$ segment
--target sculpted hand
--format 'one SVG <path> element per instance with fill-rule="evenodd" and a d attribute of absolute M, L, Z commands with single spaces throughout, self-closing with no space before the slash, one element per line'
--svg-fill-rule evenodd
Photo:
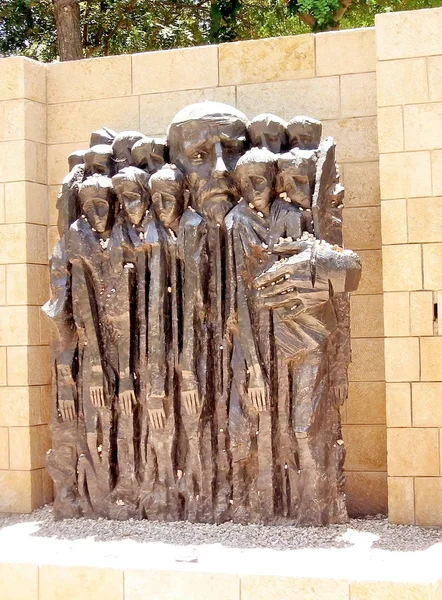
<path fill-rule="evenodd" d="M 308 235 L 306 235 L 297 240 L 293 240 L 292 238 L 280 238 L 278 243 L 273 246 L 272 251 L 274 254 L 287 255 L 291 255 L 298 254 L 308 249 L 313 247 L 315 242 L 315 237 Z"/>
<path fill-rule="evenodd" d="M 93 406 L 98 409 L 106 407 L 105 406 L 105 399 L 104 390 L 103 386 L 92 386 L 90 389 L 90 395 Z"/>
<path fill-rule="evenodd" d="M 248 398 L 252 405 L 258 412 L 262 412 L 268 410 L 267 393 L 261 370 L 259 366 L 254 365 L 250 370 L 251 371 L 248 389 Z"/>
<path fill-rule="evenodd" d="M 73 400 L 59 400 L 59 412 L 64 422 L 69 421 L 74 421 L 76 417 L 75 408 L 75 404 Z"/>
<path fill-rule="evenodd" d="M 163 394 L 161 395 L 151 396 L 147 398 L 147 403 L 149 418 L 150 423 L 153 429 L 158 430 L 163 430 L 166 424 L 166 413 L 164 407 L 164 403 L 165 395 Z"/>
<path fill-rule="evenodd" d="M 332 399 L 336 406 L 340 406 L 344 403 L 348 396 L 348 380 L 342 380 L 341 381 L 334 383 L 331 388 L 331 393 Z"/>
<path fill-rule="evenodd" d="M 200 412 L 201 404 L 201 400 L 196 379 L 192 372 L 183 371 L 183 376 L 181 396 L 181 402 L 187 415 L 196 415 Z"/>

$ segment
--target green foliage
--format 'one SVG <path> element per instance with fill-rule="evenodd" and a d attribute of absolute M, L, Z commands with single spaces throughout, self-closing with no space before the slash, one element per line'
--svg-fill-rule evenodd
<path fill-rule="evenodd" d="M 289 0 L 289 9 L 296 14 L 308 15 L 314 18 L 313 30 L 323 30 L 334 25 L 335 20 L 334 16 L 340 5 L 339 0 Z"/>

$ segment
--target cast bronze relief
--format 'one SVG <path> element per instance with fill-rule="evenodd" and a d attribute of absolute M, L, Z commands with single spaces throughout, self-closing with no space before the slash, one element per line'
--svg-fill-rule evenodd
<path fill-rule="evenodd" d="M 42 308 L 53 324 L 53 446 L 46 463 L 55 485 L 54 515 L 59 519 L 78 516 L 176 521 L 319 525 L 346 521 L 343 468 L 345 452 L 341 434 L 340 407 L 347 397 L 347 372 L 350 361 L 349 293 L 357 289 L 362 268 L 357 254 L 342 247 L 343 194 L 332 138 L 321 139 L 322 123 L 307 117 L 296 117 L 287 123 L 274 114 L 260 114 L 250 122 L 243 113 L 228 105 L 208 101 L 186 107 L 173 118 L 165 140 L 130 131 L 118 133 L 106 128 L 91 133 L 90 148 L 72 154 L 58 200 L 60 237 L 50 261 L 52 298 Z"/>

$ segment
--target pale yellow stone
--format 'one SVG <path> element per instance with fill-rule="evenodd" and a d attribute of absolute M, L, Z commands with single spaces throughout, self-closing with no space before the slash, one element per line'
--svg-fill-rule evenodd
<path fill-rule="evenodd" d="M 47 64 L 47 100 L 49 104 L 108 98 L 115 97 L 130 96 L 132 92 L 131 71 L 131 57 L 122 55 L 91 59 L 79 61 L 72 61 Z"/>
<path fill-rule="evenodd" d="M 46 452 L 51 448 L 51 441 L 49 429 L 48 425 L 39 425 L 30 427 L 9 427 L 9 446 L 10 468 L 18 470 L 29 470 L 42 468 L 45 466 Z"/>
<path fill-rule="evenodd" d="M 35 183 L 22 181 L 23 182 L 11 182 L 5 184 L 5 221 L 8 223 L 21 223 L 25 222 L 46 225 L 48 221 L 48 195 L 47 186 Z"/>
<path fill-rule="evenodd" d="M 377 111 L 376 94 L 376 73 L 356 73 L 358 74 L 341 75 L 341 115 L 344 117 L 356 117 L 376 115 Z"/>
<path fill-rule="evenodd" d="M 387 514 L 388 510 L 387 477 L 387 472 L 365 472 L 347 471 L 345 474 L 345 489 L 347 509 L 350 517 L 360 518 L 369 515 Z"/>
<path fill-rule="evenodd" d="M 5 202 L 4 191 L 5 185 L 4 183 L 0 183 L 0 224 L 4 223 L 5 221 Z"/>
<path fill-rule="evenodd" d="M 378 138 L 379 152 L 383 153 L 390 152 L 396 152 L 404 150 L 403 117 L 403 110 L 402 106 L 391 106 L 387 107 L 377 108 Z"/>
<path fill-rule="evenodd" d="M 373 28 L 362 28 L 354 30 L 345 30 L 337 32 L 329 32 L 316 35 L 316 75 L 318 76 L 367 72 L 375 70 L 376 66 L 375 33 Z"/>
<path fill-rule="evenodd" d="M 305 114 L 318 119 L 339 119 L 339 76 L 299 79 L 284 81 L 243 85 L 237 86 L 237 107 L 251 119 L 261 113 L 273 113 L 288 121 L 297 115 Z"/>
<path fill-rule="evenodd" d="M 45 77 L 46 65 L 23 57 L 14 57 L 0 60 L 0 100 L 6 100 L 26 98 L 37 101 L 42 103 L 46 103 L 46 88 Z"/>
<path fill-rule="evenodd" d="M 380 205 L 379 168 L 379 162 L 365 162 L 363 163 L 347 163 L 342 166 L 344 174 L 345 198 L 345 205 L 348 207 Z"/>
<path fill-rule="evenodd" d="M 4 347 L 0 347 L 0 386 L 6 386 L 7 384 L 7 357 L 6 348 Z"/>
<path fill-rule="evenodd" d="M 25 58 L 23 66 L 24 74 L 24 97 L 30 100 L 34 100 L 43 104 L 46 104 L 46 64 L 38 61 Z"/>
<path fill-rule="evenodd" d="M 389 428 L 387 434 L 388 464 L 388 474 L 392 476 L 439 476 L 439 433 L 437 428 L 415 428 Z"/>
<path fill-rule="evenodd" d="M 91 132 L 105 125 L 118 132 L 125 130 L 139 130 L 139 102 L 136 96 L 131 97 L 115 98 L 49 105 L 47 109 L 48 119 L 48 127 L 47 140 L 48 144 L 63 144 L 89 139 Z M 81 145 L 76 147 L 81 150 Z"/>
<path fill-rule="evenodd" d="M 55 331 L 55 326 L 53 322 L 46 316 L 40 308 L 35 308 L 38 310 L 40 339 L 39 344 L 42 345 L 50 345 L 52 340 L 52 336 L 53 328 Z M 33 309 L 35 307 L 29 307 Z"/>
<path fill-rule="evenodd" d="M 0 469 L 9 469 L 9 442 L 8 427 L 0 427 Z"/>
<path fill-rule="evenodd" d="M 381 237 L 381 214 L 380 207 L 355 207 L 353 208 L 345 208 L 343 215 L 343 235 L 346 247 L 356 250 L 378 249 L 382 246 Z"/>
<path fill-rule="evenodd" d="M 46 265 L 48 263 L 47 242 L 47 231 L 45 226 L 30 224 L 26 224 L 26 255 L 27 259 L 25 262 Z M 25 261 L 17 260 L 11 260 L 12 263 L 20 263 Z M 15 225 L 10 226 L 15 228 Z"/>
<path fill-rule="evenodd" d="M 384 292 L 384 299 L 383 307 L 384 315 L 384 328 L 386 337 L 395 337 L 410 336 L 410 305 L 409 292 Z"/>
<path fill-rule="evenodd" d="M 11 264 L 6 266 L 6 273 L 7 291 L 6 304 L 15 306 L 20 305 L 33 305 L 40 306 L 48 300 L 49 296 L 49 272 L 46 265 L 30 264 Z"/>
<path fill-rule="evenodd" d="M 51 405 L 50 389 L 45 387 L 35 386 L 27 387 L 0 387 L 0 426 L 13 427 L 23 427 L 46 424 L 49 422 Z"/>
<path fill-rule="evenodd" d="M 175 114 L 190 104 L 205 101 L 213 101 L 220 102 L 235 106 L 235 88 L 232 86 L 229 87 L 211 88 L 166 92 L 146 95 L 140 97 L 140 130 L 147 135 L 165 135 L 168 127 Z"/>
<path fill-rule="evenodd" d="M 420 341 L 421 367 L 421 381 L 438 381 L 442 380 L 442 365 L 440 360 L 442 349 L 442 337 L 422 337 Z"/>
<path fill-rule="evenodd" d="M 397 338 L 385 338 L 385 377 L 387 382 L 400 382 L 415 381 L 419 380 L 419 338 L 414 338 L 401 337 Z"/>
<path fill-rule="evenodd" d="M 430 290 L 435 290 L 442 289 L 442 271 L 441 267 L 442 253 L 442 243 L 437 244 L 425 244 L 422 246 L 423 250 L 423 261 L 424 283 L 424 288 Z"/>
<path fill-rule="evenodd" d="M 218 85 L 218 48 L 214 46 L 197 47 L 136 54 L 132 56 L 132 73 L 133 89 L 132 93 L 136 95 L 177 90 L 196 89 L 207 87 L 213 87 Z"/>
<path fill-rule="evenodd" d="M 57 205 L 58 195 L 60 191 L 60 185 L 54 185 L 48 187 L 48 221 L 48 226 L 56 226 L 58 219 L 58 212 Z"/>
<path fill-rule="evenodd" d="M 382 254 L 381 250 L 362 250 L 364 251 L 357 251 L 362 263 L 362 273 L 360 283 L 358 289 L 354 294 L 373 294 L 382 293 Z"/>
<path fill-rule="evenodd" d="M 26 234 L 26 224 L 0 224 L 0 263 L 13 263 L 17 262 L 26 263 L 28 258 Z"/>
<path fill-rule="evenodd" d="M 47 185 L 47 148 L 45 144 L 43 144 L 31 141 L 25 141 L 25 152 L 26 180 Z"/>
<path fill-rule="evenodd" d="M 2 591 L 2 600 L 38 600 L 38 564 L 0 563 L 0 588 Z"/>
<path fill-rule="evenodd" d="M 84 150 L 89 147 L 89 141 L 84 142 L 74 142 L 67 144 L 49 145 L 47 149 L 48 155 L 48 184 L 60 186 L 64 178 L 69 173 L 68 158 L 71 153 L 75 151 Z"/>
<path fill-rule="evenodd" d="M 415 477 L 415 502 L 416 524 L 422 526 L 442 526 L 442 477 Z"/>
<path fill-rule="evenodd" d="M 320 579 L 279 576 L 257 575 L 241 575 L 241 600 L 269 600 L 269 598 L 273 598 L 281 600 L 297 599 L 308 600 L 317 600 L 321 598 L 328 600 L 348 600 L 349 596 L 349 582 L 336 579 Z"/>
<path fill-rule="evenodd" d="M 380 293 L 379 295 L 360 295 L 352 296 L 350 301 L 351 313 L 351 334 L 352 338 L 383 337 L 384 333 L 383 318 L 383 298 Z"/>
<path fill-rule="evenodd" d="M 2 159 L 0 162 L 0 182 L 11 181 L 18 181 L 27 179 L 26 174 L 26 170 L 25 151 L 26 143 L 23 139 L 19 141 L 0 141 L 0 152 Z"/>
<path fill-rule="evenodd" d="M 433 316 L 434 312 L 432 292 L 410 292 L 410 334 L 413 336 L 429 336 L 433 335 Z"/>
<path fill-rule="evenodd" d="M 24 513 L 28 513 L 38 506 L 38 491 L 41 486 L 41 473 L 38 471 L 28 471 L 0 470 L 0 488 L 2 492 L 0 495 L 0 512 Z"/>
<path fill-rule="evenodd" d="M 380 175 L 381 199 L 395 199 L 406 198 L 427 197 L 432 195 L 431 180 L 430 152 L 423 151 L 421 152 L 409 152 L 385 154 L 380 154 Z"/>
<path fill-rule="evenodd" d="M 55 226 L 52 226 L 48 227 L 48 255 L 51 256 L 53 252 L 55 246 L 58 242 L 60 239 L 60 235 L 58 229 L 59 228 Z"/>
<path fill-rule="evenodd" d="M 412 423 L 411 410 L 411 402 L 410 383 L 386 383 L 386 421 L 388 427 L 411 427 Z"/>
<path fill-rule="evenodd" d="M 379 107 L 385 106 L 409 104 L 428 101 L 428 86 L 426 64 L 425 58 L 417 58 L 413 59 L 383 62 L 378 62 L 377 67 L 377 101 Z"/>
<path fill-rule="evenodd" d="M 42 483 L 43 500 L 43 504 L 47 504 L 52 502 L 54 498 L 54 489 L 53 482 L 47 470 L 45 468 L 41 469 Z"/>
<path fill-rule="evenodd" d="M 412 245 L 397 245 L 383 246 L 382 250 L 383 264 L 383 279 L 385 291 L 409 291 L 422 289 L 421 245 L 417 244 Z"/>
<path fill-rule="evenodd" d="M 432 189 L 434 195 L 442 195 L 442 150 L 433 150 L 431 153 L 431 159 L 432 181 Z"/>
<path fill-rule="evenodd" d="M 58 565 L 39 565 L 39 598 L 46 600 L 79 600 L 78 592 L 80 589 L 82 595 L 90 600 L 123 600 L 123 571 L 119 569 L 69 565 L 64 566 Z"/>
<path fill-rule="evenodd" d="M 426 150 L 439 149 L 442 145 L 442 103 L 425 104 L 409 105 L 404 107 L 405 150 Z"/>
<path fill-rule="evenodd" d="M 385 471 L 387 458 L 386 445 L 386 425 L 343 425 L 343 438 L 346 448 L 346 458 L 345 467 L 346 471 Z"/>
<path fill-rule="evenodd" d="M 32 101 L 23 99 L 21 100 L 11 100 L 4 102 L 3 108 L 4 112 L 4 124 L 3 133 L 0 139 L 7 140 L 18 140 L 25 139 L 42 143 L 46 143 L 46 105 Z"/>
<path fill-rule="evenodd" d="M 408 240 L 407 217 L 407 201 L 403 199 L 398 200 L 393 200 L 383 201 L 381 204 L 381 220 L 382 242 L 384 245 L 393 244 L 406 244 Z"/>
<path fill-rule="evenodd" d="M 350 594 L 351 600 L 370 600 L 374 599 L 379 600 L 429 600 L 431 588 L 430 584 L 391 581 L 355 581 L 350 583 Z"/>
<path fill-rule="evenodd" d="M 374 161 L 378 159 L 378 155 L 377 126 L 376 117 L 363 117 L 357 118 L 325 121 L 323 124 L 323 135 L 333 137 L 337 143 L 336 150 L 336 154 L 338 162 L 368 161 Z"/>
<path fill-rule="evenodd" d="M 432 101 L 442 101 L 442 55 L 440 56 L 429 56 L 427 59 L 428 74 L 429 84 L 429 99 Z"/>
<path fill-rule="evenodd" d="M 437 8 L 430 10 L 425 10 L 385 13 L 376 15 L 376 43 L 378 60 L 382 60 L 442 54 L 442 40 L 440 34 L 442 27 L 442 8 Z"/>
<path fill-rule="evenodd" d="M 7 370 L 8 384 L 12 386 L 35 385 L 48 385 L 51 381 L 50 358 L 50 348 L 47 346 L 31 346 L 27 347 L 9 347 L 7 350 Z"/>
<path fill-rule="evenodd" d="M 349 389 L 348 398 L 346 401 L 346 422 L 349 424 L 359 424 L 363 425 L 370 424 L 376 425 L 381 424 L 385 424 L 386 420 L 385 407 L 386 409 L 385 383 L 380 381 L 378 382 L 349 382 Z"/>
<path fill-rule="evenodd" d="M 366 339 L 362 338 L 352 339 L 352 362 L 349 367 L 349 380 L 354 382 L 359 381 L 381 381 L 385 380 L 384 349 L 383 340 L 378 338 Z"/>
<path fill-rule="evenodd" d="M 414 482 L 413 477 L 388 477 L 388 517 L 390 522 L 396 524 L 414 524 L 415 520 L 414 509 Z"/>
<path fill-rule="evenodd" d="M 442 382 L 417 382 L 412 384 L 413 427 L 442 427 Z"/>
<path fill-rule="evenodd" d="M 161 600 L 167 597 L 168 600 L 180 600 L 188 598 L 194 600 L 205 600 L 209 598 L 215 600 L 239 600 L 240 594 L 240 579 L 238 575 L 225 573 L 214 573 L 179 571 L 152 571 L 133 569 L 125 569 L 124 574 L 124 600 L 145 600 L 147 588 L 149 592 L 149 600 Z"/>
<path fill-rule="evenodd" d="M 7 306 L 5 307 L 0 307 L 0 345 L 7 346 L 39 345 L 40 341 L 39 307 L 15 306 Z"/>
<path fill-rule="evenodd" d="M 302 78 L 315 77 L 315 37 L 311 34 L 246 41 L 219 45 L 219 85 L 235 85 Z"/>
<path fill-rule="evenodd" d="M 0 265 L 0 306 L 6 304 L 6 265 Z"/>

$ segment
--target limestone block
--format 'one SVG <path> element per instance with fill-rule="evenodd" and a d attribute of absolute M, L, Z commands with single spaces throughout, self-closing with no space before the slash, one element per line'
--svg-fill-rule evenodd
<path fill-rule="evenodd" d="M 409 292 L 384 292 L 384 319 L 385 337 L 393 337 L 410 336 L 410 303 Z"/>
<path fill-rule="evenodd" d="M 368 250 L 364 251 L 357 251 L 362 263 L 362 274 L 360 283 L 358 289 L 353 295 L 360 294 L 362 295 L 382 293 L 382 254 L 381 250 Z"/>
<path fill-rule="evenodd" d="M 403 199 L 398 200 L 393 200 L 383 201 L 381 204 L 381 222 L 382 242 L 384 245 L 393 244 L 406 244 L 408 240 L 407 217 L 407 201 Z"/>
<path fill-rule="evenodd" d="M 343 425 L 343 437 L 347 450 L 345 466 L 345 471 L 386 471 L 387 462 L 386 435 L 386 425 Z"/>
<path fill-rule="evenodd" d="M 346 117 L 354 117 L 371 116 L 376 115 L 377 111 L 376 92 L 376 73 L 355 73 L 357 74 L 341 75 L 341 116 Z"/>
<path fill-rule="evenodd" d="M 5 222 L 5 204 L 4 191 L 5 185 L 4 183 L 0 183 L 0 224 Z"/>
<path fill-rule="evenodd" d="M 350 301 L 351 309 L 351 332 L 352 338 L 358 338 L 381 337 L 384 335 L 383 319 L 383 297 L 380 295 L 360 295 L 352 296 Z"/>
<path fill-rule="evenodd" d="M 431 56 L 427 57 L 428 76 L 429 82 L 429 97 L 430 101 L 442 101 L 442 55 L 440 56 Z"/>
<path fill-rule="evenodd" d="M 425 104 L 409 105 L 404 107 L 404 123 L 405 145 L 405 150 L 416 150 L 437 149 L 442 146 L 442 103 L 432 103 L 430 104 Z"/>
<path fill-rule="evenodd" d="M 437 428 L 389 428 L 387 434 L 388 464 L 388 472 L 389 476 L 439 476 L 439 433 Z"/>
<path fill-rule="evenodd" d="M 385 424 L 386 420 L 385 408 L 386 404 L 385 389 L 385 383 L 380 381 L 378 382 L 349 382 L 349 394 L 346 403 L 347 424 L 359 424 L 363 425 L 374 424 Z"/>
<path fill-rule="evenodd" d="M 9 469 L 9 442 L 8 427 L 0 427 L 0 469 Z"/>
<path fill-rule="evenodd" d="M 106 126 L 118 132 L 124 130 L 139 130 L 139 108 L 138 97 L 127 97 L 48 105 L 47 109 L 48 115 L 48 133 L 47 140 L 48 144 L 55 144 L 89 140 L 90 133 L 94 130 Z M 76 147 L 81 150 L 81 145 Z"/>
<path fill-rule="evenodd" d="M 377 126 L 376 117 L 363 117 L 328 121 L 323 122 L 323 132 L 324 136 L 332 136 L 337 142 L 336 152 L 338 162 L 369 161 L 374 161 L 378 159 L 378 155 Z"/>
<path fill-rule="evenodd" d="M 0 306 L 6 304 L 6 265 L 0 265 Z"/>
<path fill-rule="evenodd" d="M 414 514 L 414 482 L 413 477 L 388 477 L 388 515 L 390 523 L 399 524 L 414 524 L 415 515 Z"/>
<path fill-rule="evenodd" d="M 131 75 L 131 56 L 114 56 L 78 61 L 72 61 L 48 64 L 47 69 L 47 100 L 49 104 L 117 97 L 130 96 L 132 92 Z"/>
<path fill-rule="evenodd" d="M 415 480 L 415 502 L 416 524 L 423 526 L 442 526 L 442 477 L 417 477 Z"/>
<path fill-rule="evenodd" d="M 431 160 L 432 182 L 433 194 L 438 195 L 442 195 L 442 150 L 435 150 L 431 152 Z"/>
<path fill-rule="evenodd" d="M 379 107 L 385 106 L 410 104 L 428 101 L 428 87 L 426 63 L 425 58 L 415 58 L 406 60 L 383 62 L 377 63 L 377 101 Z"/>
<path fill-rule="evenodd" d="M 379 169 L 379 162 L 365 162 L 363 163 L 347 163 L 341 167 L 344 174 L 345 196 L 345 205 L 348 207 L 365 206 L 372 206 L 380 204 Z"/>
<path fill-rule="evenodd" d="M 421 245 L 417 244 L 412 245 L 399 245 L 383 246 L 382 250 L 383 264 L 383 279 L 385 291 L 409 291 L 422 289 Z"/>
<path fill-rule="evenodd" d="M 399 338 L 385 338 L 385 376 L 387 382 L 396 382 L 419 381 L 419 338 L 414 338 L 401 337 Z"/>
<path fill-rule="evenodd" d="M 311 77 L 315 77 L 315 37 L 311 34 L 302 35 L 255 40 L 223 44 L 219 45 L 219 85 L 235 85 Z"/>
<path fill-rule="evenodd" d="M 378 133 L 378 138 L 379 152 L 396 152 L 404 150 L 403 117 L 403 110 L 402 106 L 389 106 L 387 107 L 379 107 L 377 111 Z"/>
<path fill-rule="evenodd" d="M 382 246 L 381 237 L 381 230 L 380 207 L 356 207 L 354 208 L 345 208 L 343 216 L 343 233 L 346 247 L 356 250 L 378 249 Z"/>
<path fill-rule="evenodd" d="M 9 446 L 10 468 L 20 470 L 29 470 L 42 468 L 45 466 L 46 452 L 51 448 L 51 441 L 49 429 L 48 425 L 39 425 L 30 427 L 9 427 Z"/>
<path fill-rule="evenodd" d="M 67 144 L 49 145 L 47 149 L 48 157 L 48 184 L 60 186 L 62 181 L 68 172 L 68 158 L 71 153 L 78 150 L 83 150 L 89 148 L 89 141 L 84 142 L 74 142 Z"/>
<path fill-rule="evenodd" d="M 57 224 L 58 217 L 57 200 L 60 189 L 60 185 L 52 185 L 48 187 L 48 226 L 56 226 Z"/>
<path fill-rule="evenodd" d="M 47 470 L 45 469 L 41 469 L 42 483 L 42 493 L 43 495 L 42 500 L 42 504 L 47 504 L 52 502 L 54 497 L 54 489 L 53 482 Z"/>
<path fill-rule="evenodd" d="M 350 594 L 351 600 L 370 600 L 375 598 L 377 600 L 427 600 L 430 598 L 431 584 L 389 581 L 357 581 L 350 584 Z"/>
<path fill-rule="evenodd" d="M 58 229 L 56 226 L 50 226 L 52 227 L 48 227 L 48 254 L 50 257 L 52 253 L 56 243 L 59 241 L 60 237 Z"/>
<path fill-rule="evenodd" d="M 3 491 L 0 495 L 0 512 L 23 513 L 28 513 L 38 506 L 39 497 L 38 493 L 41 487 L 41 471 L 26 471 L 0 470 L 0 489 Z"/>
<path fill-rule="evenodd" d="M 6 386 L 7 384 L 7 357 L 6 348 L 4 347 L 0 347 L 0 386 Z"/>
<path fill-rule="evenodd" d="M 4 101 L 2 105 L 3 115 L 3 127 L 0 131 L 0 140 L 19 140 L 26 139 L 44 143 L 46 142 L 46 105 L 28 100 L 24 99 Z"/>
<path fill-rule="evenodd" d="M 136 95 L 186 89 L 197 89 L 207 87 L 213 87 L 218 85 L 218 48 L 214 46 L 198 47 L 136 54 L 132 56 L 132 74 L 133 88 L 132 93 Z"/>
<path fill-rule="evenodd" d="M 40 341 L 40 332 L 39 307 L 15 306 L 8 306 L 6 307 L 0 307 L 0 345 L 7 346 L 39 345 Z"/>
<path fill-rule="evenodd" d="M 7 353 L 7 370 L 8 384 L 12 386 L 35 385 L 48 385 L 51 381 L 50 358 L 50 348 L 47 346 L 31 346 L 27 347 L 9 347 Z"/>
<path fill-rule="evenodd" d="M 434 311 L 433 300 L 433 296 L 431 292 L 410 292 L 410 332 L 412 336 L 429 336 L 433 335 L 433 315 Z"/>
<path fill-rule="evenodd" d="M 0 60 L 0 79 L 1 83 L 0 90 L 0 100 L 5 100 L 26 98 L 32 100 L 43 103 L 46 103 L 46 65 L 33 60 L 21 57 L 14 57 Z"/>
<path fill-rule="evenodd" d="M 375 23 L 377 54 L 379 60 L 384 60 L 417 56 L 424 56 L 442 54 L 442 40 L 439 34 L 442 27 L 442 8 L 438 8 L 430 10 L 422 10 L 410 12 L 385 13 L 377 15 Z"/>
<path fill-rule="evenodd" d="M 21 305 L 31 305 L 40 306 L 45 303 L 49 296 L 49 274 L 47 265 L 29 264 L 11 264 L 6 266 L 7 295 L 5 304 L 16 306 Z"/>
<path fill-rule="evenodd" d="M 45 424 L 49 423 L 51 402 L 49 388 L 37 386 L 29 387 L 0 387 L 0 426 L 11 427 L 26 427 Z"/>
<path fill-rule="evenodd" d="M 342 580 L 314 579 L 277 576 L 251 575 L 243 575 L 241 578 L 241 600 L 268 600 L 273 597 L 282 600 L 290 600 L 295 598 L 299 598 L 303 600 L 316 600 L 319 598 L 323 598 L 327 600 L 348 600 L 349 596 L 349 583 Z"/>
<path fill-rule="evenodd" d="M 388 500 L 387 491 L 387 474 L 384 472 L 356 472 L 348 471 L 346 475 L 345 491 L 349 516 L 353 518 L 357 518 L 364 517 L 368 515 L 387 514 L 387 504 Z"/>
<path fill-rule="evenodd" d="M 420 341 L 421 367 L 421 381 L 437 381 L 442 380 L 442 365 L 440 360 L 442 349 L 442 337 L 422 337 Z"/>
<path fill-rule="evenodd" d="M 442 383 L 438 382 L 417 382 L 412 384 L 413 427 L 442 427 Z"/>
<path fill-rule="evenodd" d="M 145 600 L 147 588 L 149 592 L 149 600 L 161 600 L 167 597 L 168 600 L 180 600 L 184 599 L 203 600 L 208 598 L 215 600 L 240 600 L 240 579 L 238 575 L 223 573 L 215 573 L 176 571 L 151 571 L 132 569 L 126 569 L 124 573 L 124 600 Z"/>
<path fill-rule="evenodd" d="M 25 162 L 26 174 L 25 179 L 29 181 L 44 184 L 46 185 L 47 181 L 47 149 L 45 144 L 42 144 L 31 141 L 25 141 Z"/>
<path fill-rule="evenodd" d="M 336 119 L 340 117 L 339 108 L 340 99 L 339 92 L 339 76 L 301 79 L 294 80 L 243 85 L 237 86 L 237 107 L 247 115 L 250 119 L 263 112 L 271 112 L 288 121 L 296 115 L 305 114 L 318 119 Z"/>
<path fill-rule="evenodd" d="M 10 263 L 19 263 L 26 262 L 47 265 L 48 261 L 46 231 L 46 227 L 40 225 L 28 224 L 25 225 L 26 231 L 26 261 L 16 260 L 11 260 Z M 17 225 L 12 225 L 9 227 L 20 227 Z"/>
<path fill-rule="evenodd" d="M 373 28 L 361 28 L 361 29 L 322 33 L 316 35 L 316 75 L 320 76 L 338 74 L 359 73 L 363 72 L 374 71 L 376 67 L 375 32 Z"/>
<path fill-rule="evenodd" d="M 0 224 L 0 262 L 2 263 L 27 262 L 28 256 L 26 242 L 26 225 L 22 224 Z"/>
<path fill-rule="evenodd" d="M 81 590 L 81 594 L 90 600 L 97 600 L 105 598 L 109 600 L 123 600 L 123 573 L 120 569 L 109 568 L 89 567 L 69 565 L 65 566 L 57 565 L 39 565 L 39 597 L 48 600 L 78 600 L 78 590 Z"/>
<path fill-rule="evenodd" d="M 440 268 L 442 257 L 442 244 L 425 244 L 422 246 L 423 250 L 423 262 L 424 284 L 425 289 L 433 290 L 442 289 L 442 269 Z"/>
<path fill-rule="evenodd" d="M 424 151 L 420 152 L 411 152 L 384 154 L 380 154 L 380 177 L 381 199 L 395 199 L 406 198 L 427 197 L 432 195 L 431 184 L 431 176 L 430 153 Z"/>
<path fill-rule="evenodd" d="M 411 395 L 410 383 L 390 383 L 386 383 L 386 421 L 388 427 L 412 427 Z"/>
<path fill-rule="evenodd" d="M 140 130 L 147 135 L 165 135 L 167 128 L 175 114 L 185 107 L 190 104 L 208 100 L 226 103 L 235 106 L 235 89 L 232 85 L 231 87 L 209 88 L 196 89 L 192 90 L 174 91 L 145 95 L 140 97 Z"/>
<path fill-rule="evenodd" d="M 0 588 L 2 591 L 2 600 L 38 600 L 38 564 L 0 563 Z"/>
<path fill-rule="evenodd" d="M 0 161 L 0 182 L 26 180 L 25 147 L 26 142 L 23 140 L 19 141 L 0 141 L 0 152 L 2 156 L 2 161 Z"/>
<path fill-rule="evenodd" d="M 48 221 L 48 197 L 47 186 L 36 183 L 23 181 L 19 182 L 11 182 L 5 184 L 5 222 L 10 223 L 21 223 L 25 222 L 46 225 Z"/>
<path fill-rule="evenodd" d="M 384 368 L 384 355 L 383 340 L 378 338 L 366 339 L 362 338 L 352 339 L 352 362 L 349 368 L 349 380 L 354 382 L 361 381 L 382 381 L 385 379 Z"/>

